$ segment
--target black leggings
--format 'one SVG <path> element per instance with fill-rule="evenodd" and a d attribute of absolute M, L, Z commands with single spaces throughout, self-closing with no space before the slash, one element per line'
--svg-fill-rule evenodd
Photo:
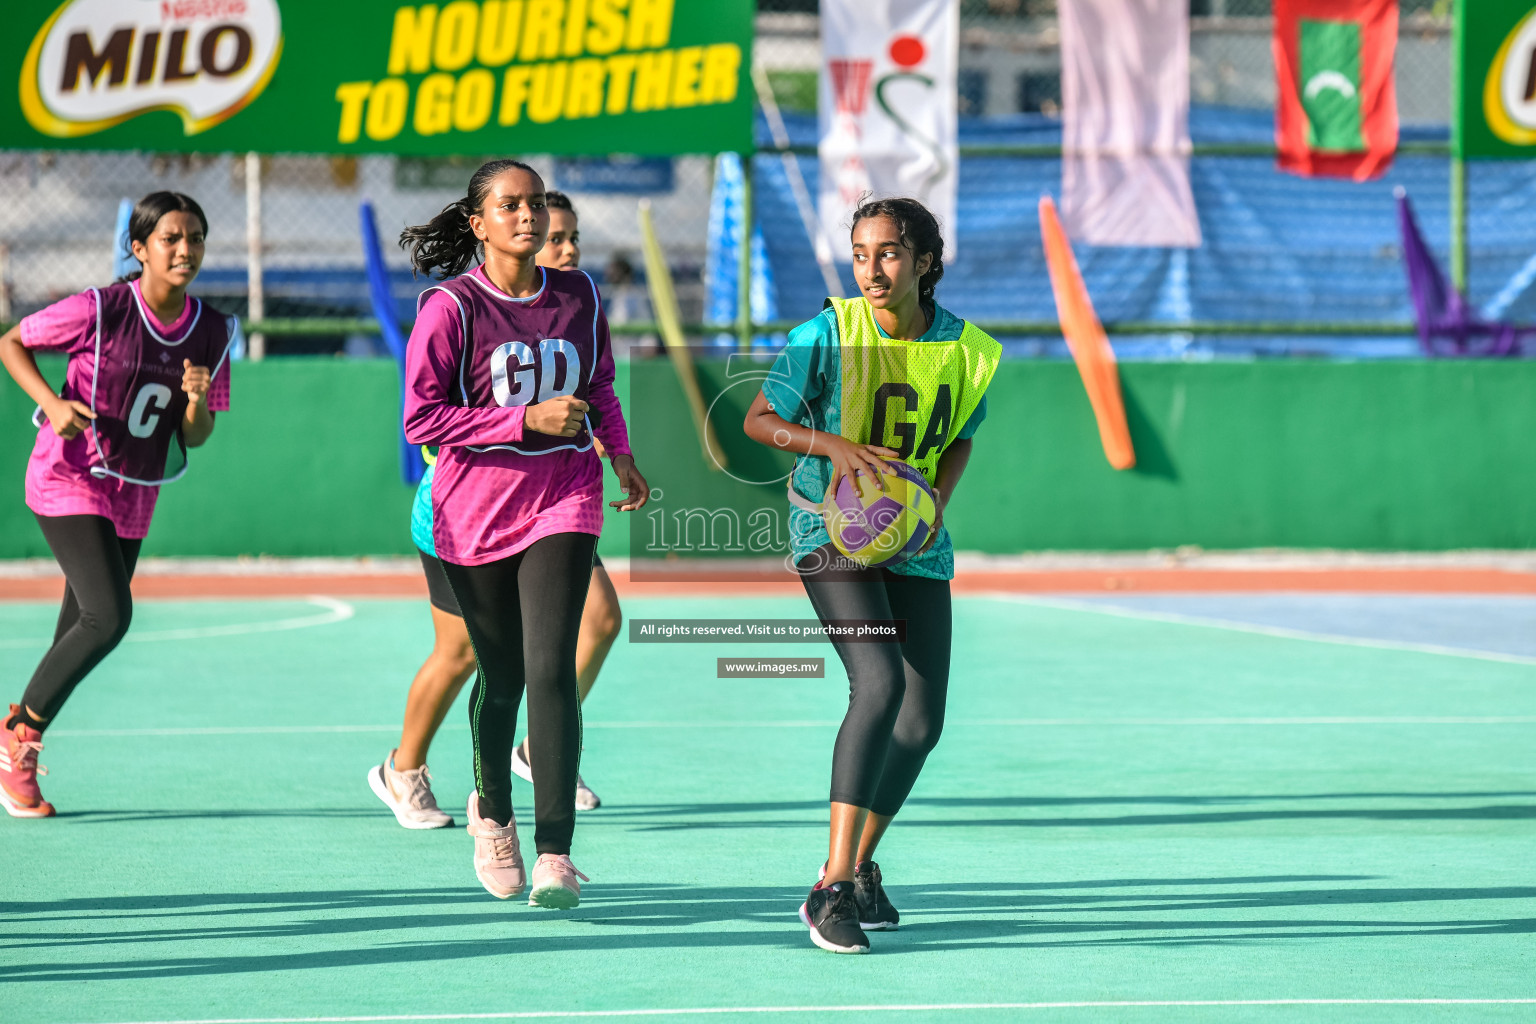
<path fill-rule="evenodd" d="M 23 695 L 23 705 L 42 719 L 52 721 L 78 683 L 120 642 L 130 626 L 132 613 L 131 580 L 143 540 L 119 538 L 111 521 L 98 515 L 36 516 L 42 533 L 66 577 L 67 585 L 52 645 L 40 662 Z"/>
<path fill-rule="evenodd" d="M 952 618 L 949 582 L 851 566 L 828 544 L 799 563 L 800 576 L 820 620 L 905 620 L 905 638 L 901 643 L 832 641 L 848 674 L 850 689 L 849 707 L 838 734 L 833 755 L 831 799 L 890 817 L 899 811 L 942 732 L 950 661 Z"/>
<path fill-rule="evenodd" d="M 443 562 L 475 650 L 478 672 L 469 703 L 476 785 L 481 816 L 503 826 L 512 816 L 510 761 L 518 711 L 525 689 L 528 695 L 529 755 L 535 786 L 535 839 L 538 853 L 569 854 L 574 827 L 574 799 L 581 744 L 581 726 L 576 667 L 576 647 L 597 538 L 587 533 L 548 535 L 508 558 L 475 567 Z"/>

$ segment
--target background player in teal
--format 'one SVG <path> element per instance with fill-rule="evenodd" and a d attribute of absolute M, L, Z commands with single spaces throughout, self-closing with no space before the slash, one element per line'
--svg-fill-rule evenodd
<path fill-rule="evenodd" d="M 942 524 L 943 510 L 968 462 L 973 436 L 985 415 L 984 392 L 996 364 L 998 344 L 935 303 L 934 290 L 943 273 L 943 245 L 936 218 L 914 199 L 867 201 L 853 214 L 852 261 L 862 297 L 825 312 L 795 329 L 745 418 L 744 429 L 755 441 L 798 454 L 790 485 L 807 502 L 822 502 L 843 476 L 880 478 L 890 472 L 884 460 L 901 457 L 923 471 L 934 491 L 939 514 L 929 541 L 917 555 L 888 569 L 855 564 L 834 549 L 821 517 L 795 506 L 791 514 L 792 560 L 820 620 L 901 620 L 906 633 L 900 642 L 834 642 L 848 674 L 851 699 L 833 751 L 828 857 L 822 875 L 799 911 L 815 945 L 834 952 L 863 953 L 870 947 L 865 931 L 895 929 L 900 917 L 885 893 L 874 851 L 915 782 L 942 729 L 949 673 L 952 617 L 948 579 L 953 577 L 953 544 Z M 914 397 L 925 393 L 915 385 L 931 378 L 934 394 L 969 394 L 954 416 L 964 418 L 956 431 L 944 426 L 942 449 L 914 455 L 906 441 L 891 442 L 872 426 L 885 415 L 869 405 L 872 423 L 843 423 L 847 380 L 884 392 L 891 383 L 902 383 Z M 899 355 L 890 366 L 909 373 L 902 382 L 860 372 L 844 376 L 870 346 Z M 906 408 L 922 422 L 937 423 L 942 402 L 923 409 L 920 397 Z M 955 359 L 929 363 L 916 342 L 934 345 L 928 354 Z M 945 367 L 981 367 L 975 377 L 967 377 Z"/>
<path fill-rule="evenodd" d="M 418 487 L 412 510 L 412 540 L 418 549 L 428 585 L 434 631 L 434 648 L 418 670 L 410 688 L 399 746 L 369 772 L 369 785 L 406 828 L 425 829 L 452 826 L 453 818 L 439 808 L 431 789 L 426 757 L 431 742 L 462 687 L 475 670 L 475 657 L 461 611 L 438 559 L 433 540 L 431 489 L 436 466 L 430 464 Z M 619 632 L 622 621 L 617 592 L 599 557 L 595 562 L 582 620 L 577 652 L 578 690 L 581 701 L 586 699 Z M 574 271 L 580 264 L 580 238 L 577 214 L 567 195 L 549 190 L 545 196 L 550 219 L 548 239 L 536 258 L 539 266 Z M 513 752 L 512 769 L 523 780 L 532 783 L 526 736 Z M 602 802 L 578 774 L 576 805 L 579 810 L 595 810 Z"/>

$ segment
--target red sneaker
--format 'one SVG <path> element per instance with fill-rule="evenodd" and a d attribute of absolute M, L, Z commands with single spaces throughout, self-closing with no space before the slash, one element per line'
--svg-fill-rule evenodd
<path fill-rule="evenodd" d="M 47 769 L 37 764 L 38 754 L 43 748 L 39 731 L 17 721 L 13 727 L 4 731 L 0 739 L 0 802 L 11 816 L 26 818 L 54 816 L 55 808 L 42 798 L 37 780 L 38 774 L 47 774 Z M 11 704 L 10 717 L 18 716 L 19 707 Z"/>

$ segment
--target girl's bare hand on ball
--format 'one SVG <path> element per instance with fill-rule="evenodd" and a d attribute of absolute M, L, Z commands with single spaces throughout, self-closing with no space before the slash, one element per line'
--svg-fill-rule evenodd
<path fill-rule="evenodd" d="M 835 494 L 839 480 L 845 476 L 854 479 L 861 474 L 870 478 L 881 491 L 885 489 L 881 475 L 895 475 L 895 471 L 885 460 L 889 458 L 896 458 L 898 453 L 890 449 L 878 446 L 858 444 L 841 437 L 826 436 L 823 441 L 825 453 L 834 467 L 829 484 L 829 494 Z"/>

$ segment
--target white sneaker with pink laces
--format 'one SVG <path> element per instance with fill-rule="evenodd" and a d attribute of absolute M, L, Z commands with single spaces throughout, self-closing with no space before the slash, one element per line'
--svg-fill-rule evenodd
<path fill-rule="evenodd" d="M 576 907 L 580 900 L 580 884 L 578 880 L 591 880 L 575 868 L 568 855 L 540 854 L 535 864 L 529 905 L 555 909 L 570 909 Z"/>
<path fill-rule="evenodd" d="M 369 787 L 395 815 L 400 825 L 409 829 L 432 829 L 450 827 L 454 824 L 452 817 L 440 809 L 431 790 L 431 778 L 429 770 L 425 764 L 414 770 L 398 770 L 393 766 L 396 751 L 392 750 L 383 763 L 370 769 L 368 776 Z"/>
<path fill-rule="evenodd" d="M 525 885 L 525 870 L 518 843 L 515 820 L 510 817 L 507 826 L 498 826 L 492 821 L 481 818 L 478 812 L 478 792 L 472 792 L 467 803 L 468 831 L 475 839 L 473 861 L 476 875 L 488 892 L 500 899 L 507 899 L 520 893 Z"/>

